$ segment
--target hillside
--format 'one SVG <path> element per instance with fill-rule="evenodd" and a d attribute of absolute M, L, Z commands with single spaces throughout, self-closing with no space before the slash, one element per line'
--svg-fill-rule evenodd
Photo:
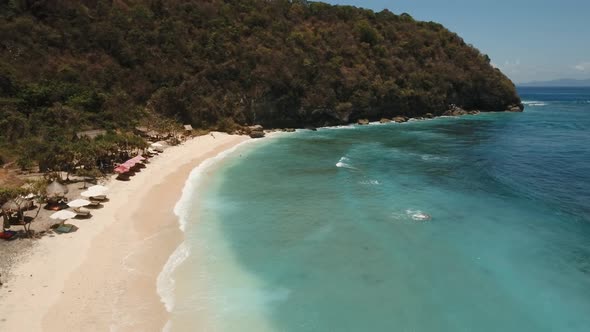
<path fill-rule="evenodd" d="M 18 143 L 25 137 L 72 137 L 76 130 L 95 128 L 131 128 L 148 114 L 156 114 L 201 128 L 226 128 L 231 125 L 260 123 L 268 127 L 296 127 L 340 124 L 363 118 L 375 119 L 397 115 L 418 116 L 426 113 L 441 114 L 453 103 L 469 110 L 501 111 L 520 100 L 511 81 L 489 64 L 489 58 L 438 23 L 416 21 L 408 14 L 396 15 L 386 10 L 379 13 L 347 6 L 333 6 L 317 2 L 276 0 L 210 1 L 52 0 L 38 1 L 12 0 L 0 4 L 0 146 Z"/>

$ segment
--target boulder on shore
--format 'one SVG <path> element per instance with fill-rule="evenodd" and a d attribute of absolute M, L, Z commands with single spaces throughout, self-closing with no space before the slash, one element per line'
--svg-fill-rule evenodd
<path fill-rule="evenodd" d="M 358 119 L 357 122 L 359 125 L 367 125 L 369 124 L 369 120 L 367 119 Z"/>
<path fill-rule="evenodd" d="M 406 122 L 410 119 L 409 118 L 404 116 L 397 116 L 393 118 L 393 121 L 397 123 L 401 123 Z"/>
<path fill-rule="evenodd" d="M 258 125 L 249 126 L 248 128 L 252 131 L 262 131 L 264 130 L 263 126 L 258 124 Z"/>
<path fill-rule="evenodd" d="M 453 104 L 451 105 L 450 105 L 449 109 L 443 113 L 443 116 L 461 116 L 465 115 L 470 114 L 469 112 L 464 109 Z"/>
<path fill-rule="evenodd" d="M 265 133 L 262 131 L 258 131 L 258 130 L 256 131 L 251 131 L 249 135 L 252 138 L 261 138 L 265 137 Z"/>
<path fill-rule="evenodd" d="M 424 115 L 424 119 L 425 118 L 431 119 L 435 117 L 432 113 L 427 113 Z"/>
<path fill-rule="evenodd" d="M 385 118 L 381 118 L 380 121 L 380 123 L 389 123 L 392 121 L 389 119 Z"/>
<path fill-rule="evenodd" d="M 468 114 L 471 115 L 475 115 L 480 114 L 480 111 L 478 110 L 471 110 L 473 111 L 469 111 Z"/>

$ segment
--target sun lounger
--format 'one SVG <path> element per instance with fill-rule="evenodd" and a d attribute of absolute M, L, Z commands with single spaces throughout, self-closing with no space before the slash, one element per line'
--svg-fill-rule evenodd
<path fill-rule="evenodd" d="M 82 207 L 78 207 L 80 208 L 73 208 L 73 211 L 78 215 L 76 216 L 86 217 L 90 217 L 91 215 L 91 214 L 90 210 L 86 209 Z"/>
<path fill-rule="evenodd" d="M 97 207 L 100 206 L 101 202 L 102 201 L 92 199 L 91 197 L 90 199 L 89 199 L 91 203 L 87 206 L 93 207 Z"/>
<path fill-rule="evenodd" d="M 97 195 L 99 196 L 94 196 L 90 197 L 91 202 L 92 200 L 97 201 L 104 201 L 106 199 L 106 195 Z"/>

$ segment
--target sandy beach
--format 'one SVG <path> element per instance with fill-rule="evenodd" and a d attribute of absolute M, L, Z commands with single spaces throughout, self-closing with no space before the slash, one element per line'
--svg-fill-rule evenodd
<path fill-rule="evenodd" d="M 173 209 L 181 195 L 184 184 L 192 169 L 205 160 L 249 139 L 248 137 L 215 133 L 211 135 L 197 137 L 178 146 L 166 149 L 164 153 L 151 159 L 147 167 L 126 182 L 111 180 L 105 184 L 110 188 L 108 199 L 103 208 L 93 212 L 93 217 L 87 220 L 73 220 L 67 221 L 79 227 L 78 232 L 39 239 L 31 254 L 15 267 L 8 282 L 9 288 L 2 288 L 0 299 L 0 331 L 161 331 L 168 319 L 168 314 L 156 290 L 156 279 L 170 256 L 182 240 L 183 236 Z"/>

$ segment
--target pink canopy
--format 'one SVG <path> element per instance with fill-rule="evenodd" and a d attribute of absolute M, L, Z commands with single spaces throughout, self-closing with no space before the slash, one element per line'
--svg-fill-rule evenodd
<path fill-rule="evenodd" d="M 114 170 L 115 172 L 120 174 L 125 173 L 129 171 L 129 167 L 127 167 L 123 165 L 121 165 L 117 166 Z"/>
<path fill-rule="evenodd" d="M 137 156 L 131 159 L 132 160 L 134 160 L 138 162 L 145 160 L 146 158 L 140 155 L 137 155 Z"/>
<path fill-rule="evenodd" d="M 132 168 L 137 162 L 136 162 L 132 160 L 129 160 L 127 161 L 122 164 L 121 165 L 128 168 Z"/>

